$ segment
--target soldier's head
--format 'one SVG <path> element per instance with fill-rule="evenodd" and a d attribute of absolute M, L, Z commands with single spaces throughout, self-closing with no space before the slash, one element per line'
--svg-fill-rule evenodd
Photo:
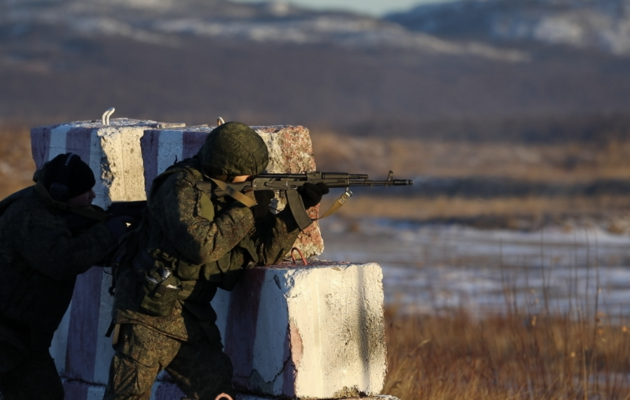
<path fill-rule="evenodd" d="M 91 204 L 95 196 L 92 189 L 95 184 L 95 177 L 93 172 L 89 166 L 77 155 L 72 153 L 66 153 L 57 156 L 45 164 L 40 172 L 39 176 L 44 186 L 54 200 L 67 203 L 76 206 L 86 206 Z"/>
<path fill-rule="evenodd" d="M 267 146 L 259 135 L 247 125 L 237 122 L 228 122 L 219 126 L 210 132 L 198 153 L 204 174 L 210 177 L 221 179 L 231 182 L 235 177 L 249 175 L 254 176 L 261 173 L 267 168 L 269 157 Z"/>

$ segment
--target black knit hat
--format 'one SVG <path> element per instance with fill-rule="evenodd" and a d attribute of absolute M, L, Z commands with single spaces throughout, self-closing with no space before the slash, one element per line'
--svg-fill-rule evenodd
<path fill-rule="evenodd" d="M 75 154 L 71 153 L 66 153 L 57 156 L 43 166 L 41 173 L 42 182 L 53 198 L 58 201 L 64 201 L 84 193 L 92 189 L 96 182 L 94 174 L 90 167 Z"/>

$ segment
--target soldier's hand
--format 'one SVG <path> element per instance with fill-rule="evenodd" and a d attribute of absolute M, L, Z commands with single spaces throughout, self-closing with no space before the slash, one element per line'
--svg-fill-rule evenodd
<path fill-rule="evenodd" d="M 305 208 L 308 209 L 320 203 L 322 198 L 325 194 L 329 193 L 329 188 L 324 182 L 320 182 L 316 184 L 306 183 L 297 189 L 298 192 L 302 198 Z"/>
<path fill-rule="evenodd" d="M 258 204 L 251 208 L 255 219 L 258 219 L 267 215 L 270 211 L 269 207 L 272 199 L 274 198 L 275 194 L 273 190 L 264 190 L 260 191 L 254 191 L 255 198 Z"/>

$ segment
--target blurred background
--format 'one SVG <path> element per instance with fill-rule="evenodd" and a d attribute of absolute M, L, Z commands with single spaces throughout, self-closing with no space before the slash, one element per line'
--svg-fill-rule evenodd
<path fill-rule="evenodd" d="M 366 199 L 345 214 L 372 214 L 400 218 L 454 220 L 481 225 L 534 228 L 553 219 L 580 218 L 586 214 L 605 222 L 615 231 L 627 230 L 621 218 L 627 208 L 630 153 L 630 2 L 626 0 L 490 0 L 486 1 L 360 0 L 231 1 L 217 0 L 0 0 L 0 124 L 4 132 L 63 122 L 98 118 L 108 107 L 117 107 L 115 116 L 197 124 L 214 123 L 217 116 L 253 125 L 298 124 L 311 129 L 319 169 L 369 173 L 380 178 L 392 168 L 397 176 L 416 179 L 414 188 L 379 192 L 379 206 Z M 2 159 L 3 186 L 15 176 L 23 177 L 23 166 L 10 158 L 16 141 L 5 140 L 9 152 Z"/>
<path fill-rule="evenodd" d="M 321 222 L 328 248 L 323 257 L 373 261 L 407 267 L 495 265 L 487 257 L 501 255 L 501 243 L 525 240 L 544 266 L 552 262 L 540 253 L 544 228 L 566 235 L 558 242 L 573 249 L 566 257 L 572 266 L 597 262 L 618 267 L 629 261 L 630 201 L 630 0 L 347 0 L 239 1 L 211 0 L 0 0 L 0 196 L 30 184 L 33 169 L 28 132 L 31 127 L 78 120 L 98 119 L 108 107 L 117 107 L 115 116 L 194 124 L 213 124 L 218 116 L 252 125 L 305 125 L 310 131 L 319 170 L 367 173 L 374 179 L 384 178 L 391 168 L 396 177 L 414 179 L 414 187 L 355 190 L 356 196 L 331 220 Z M 613 242 L 612 258 L 590 259 L 575 250 L 596 234 Z M 392 241 L 372 253 L 363 244 L 371 237 Z M 503 235 L 493 239 L 489 232 L 523 234 L 526 239 Z M 492 243 L 478 258 L 479 240 Z M 400 242 L 409 243 L 409 249 L 401 251 Z"/>

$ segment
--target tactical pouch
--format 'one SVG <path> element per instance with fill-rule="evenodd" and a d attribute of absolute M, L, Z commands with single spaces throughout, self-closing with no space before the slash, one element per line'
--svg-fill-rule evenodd
<path fill-rule="evenodd" d="M 149 271 L 145 271 L 142 278 L 140 307 L 141 311 L 154 316 L 166 316 L 171 314 L 182 288 L 179 279 L 173 275 L 171 270 L 162 266 L 158 266 Z"/>

